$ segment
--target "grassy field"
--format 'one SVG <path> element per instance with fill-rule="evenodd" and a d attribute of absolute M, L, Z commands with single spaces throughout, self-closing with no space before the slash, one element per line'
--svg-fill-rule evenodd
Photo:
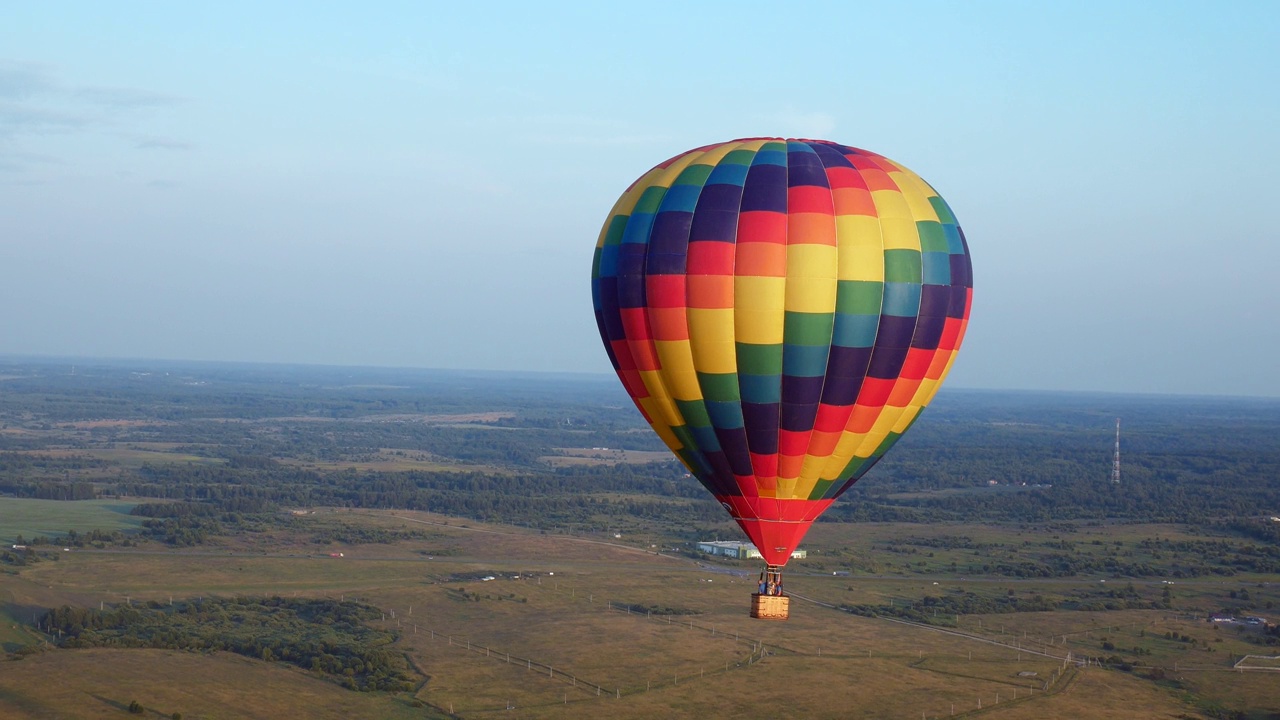
<path fill-rule="evenodd" d="M 544 457 L 540 459 L 555 467 L 562 467 L 578 465 L 642 464 L 667 461 L 671 459 L 670 453 L 666 451 L 645 451 L 608 448 L 555 448 L 561 455 Z"/>
<path fill-rule="evenodd" d="M 1195 718 L 1211 707 L 1249 710 L 1258 718 L 1280 710 L 1276 673 L 1233 673 L 1233 657 L 1260 650 L 1243 636 L 1178 611 L 1046 612 L 960 617 L 953 628 L 928 628 L 884 618 L 860 617 L 812 602 L 887 602 L 958 588 L 977 593 L 1090 591 L 1096 579 L 1017 582 L 1011 579 L 873 575 L 833 576 L 823 563 L 846 547 L 868 547 L 957 530 L 934 526 L 826 525 L 815 527 L 814 564 L 794 563 L 788 577 L 794 616 L 787 623 L 766 623 L 745 617 L 756 568 L 656 554 L 641 538 L 569 537 L 418 513 L 337 511 L 307 516 L 285 528 L 182 551 L 151 544 L 134 549 L 80 550 L 0 576 L 0 593 L 11 634 L 1 637 L 9 651 L 35 637 L 20 627 L 43 608 L 65 603 L 83 606 L 209 595 L 302 595 L 364 600 L 384 610 L 382 623 L 401 632 L 397 647 L 423 676 L 416 692 L 393 695 L 355 693 L 285 665 L 230 656 L 135 650 L 57 650 L 5 664 L 0 676 L 0 716 L 15 717 L 107 717 L 134 699 L 165 714 L 179 710 L 186 717 L 431 717 L 433 711 L 463 717 L 589 718 L 724 717 L 769 713 L 785 717 L 945 717 L 973 714 L 1001 718 Z M 1105 655 L 1103 642 L 1124 650 L 1142 647 L 1145 665 L 1125 671 L 1067 665 L 1060 658 Z M 309 533 L 360 526 L 403 533 L 394 543 L 316 543 Z M 1176 585 L 1184 603 L 1223 592 L 1216 581 Z M 965 529 L 991 543 L 1017 542 L 1019 529 Z M 49 677 L 76 678 L 68 683 L 36 682 Z"/>
<path fill-rule="evenodd" d="M 42 636 L 29 625 L 34 613 L 29 607 L 17 605 L 13 592 L 9 590 L 0 590 L 0 652 L 13 653 L 24 647 L 35 645 L 43 642 Z"/>
<path fill-rule="evenodd" d="M 426 453 L 407 453 L 389 450 L 384 450 L 364 460 L 323 461 L 314 461 L 293 459 L 282 461 L 282 464 L 317 470 L 349 470 L 391 472 L 415 471 L 438 472 L 451 472 L 478 471 L 477 466 L 468 466 L 434 460 Z M 498 472 L 495 468 L 484 467 L 483 472 Z"/>
<path fill-rule="evenodd" d="M 62 535 L 73 529 L 80 532 L 96 529 L 108 531 L 133 529 L 140 526 L 142 518 L 131 516 L 129 512 L 137 503 L 120 500 L 99 500 L 68 502 L 62 501 L 0 497 L 0 543 L 11 543 L 16 536 L 21 535 L 29 539 L 37 535 L 51 536 Z"/>
<path fill-rule="evenodd" d="M 161 650 L 96 650 L 52 651 L 6 663 L 0 678 L 0 716 L 7 718 L 130 718 L 127 708 L 135 700 L 147 710 L 142 717 L 165 718 L 176 712 L 187 718 L 251 719 L 266 718 L 320 718 L 338 720 L 349 718 L 427 719 L 441 716 L 428 708 L 415 707 L 410 699 L 382 694 L 352 692 L 317 677 L 282 664 L 254 661 L 229 653 L 204 654 Z"/>
<path fill-rule="evenodd" d="M 1079 558 L 1095 560 L 1113 557 L 1128 564 L 1153 561 L 1152 553 L 1141 542 L 1155 537 L 1167 541 L 1204 540 L 1184 528 L 1168 525 L 1080 523 L 1053 530 L 1027 525 L 991 526 L 956 523 L 915 524 L 911 523 L 860 523 L 855 531 L 836 523 L 817 523 L 806 538 L 806 547 L 810 548 L 810 559 L 805 565 L 816 569 L 847 570 L 878 573 L 944 574 L 955 577 L 988 575 L 983 566 L 1014 566 L 1025 561 L 1066 554 Z M 1096 580 L 1112 577 L 1112 573 L 1100 571 L 1092 575 Z"/>
<path fill-rule="evenodd" d="M 56 458 L 76 458 L 98 460 L 118 468 L 129 469 L 136 469 L 148 464 L 153 465 L 176 464 L 224 464 L 225 460 L 217 458 L 211 458 L 174 451 L 174 444 L 148 443 L 135 443 L 125 447 L 66 450 L 42 450 L 35 454 Z"/>

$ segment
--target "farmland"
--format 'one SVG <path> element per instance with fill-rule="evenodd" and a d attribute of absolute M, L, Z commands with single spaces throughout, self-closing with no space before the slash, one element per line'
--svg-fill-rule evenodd
<path fill-rule="evenodd" d="M 369 602 L 385 613 L 375 625 L 399 632 L 397 647 L 422 674 L 413 693 L 350 693 L 345 706 L 367 717 L 418 703 L 466 718 L 514 706 L 522 717 L 593 717 L 607 701 L 609 714 L 621 717 L 738 713 L 763 703 L 780 704 L 808 717 L 842 717 L 851 706 L 876 717 L 977 711 L 1013 718 L 1032 709 L 1042 717 L 1096 716 L 1099 697 L 1141 697 L 1150 718 L 1197 710 L 1185 700 L 1189 691 L 1206 701 L 1266 708 L 1272 684 L 1254 674 L 1230 673 L 1231 659 L 1258 647 L 1238 633 L 1206 623 L 1197 611 L 1135 610 L 981 614 L 930 627 L 879 617 L 862 617 L 830 607 L 854 601 L 882 603 L 957 591 L 983 596 L 1090 591 L 1096 583 L 1005 583 L 987 578 L 938 580 L 862 575 L 833 577 L 796 562 L 788 585 L 798 599 L 791 622 L 764 624 L 744 617 L 752 580 L 746 568 L 716 565 L 595 538 L 564 537 L 419 513 L 318 511 L 314 523 L 431 534 L 393 543 L 307 545 L 305 538 L 277 533 L 270 545 L 235 539 L 201 550 L 81 550 L 27 568 L 0 581 L 14 608 L 167 603 L 174 597 L 319 597 Z M 209 693 L 220 693 L 250 666 L 260 665 L 269 677 L 324 693 L 327 680 L 277 663 L 228 659 L 225 653 L 184 653 L 182 663 L 208 666 L 194 674 L 208 689 L 186 688 L 184 717 L 198 717 Z M 18 661 L 16 666 L 77 669 L 85 655 L 125 654 L 128 661 L 110 664 L 124 689 L 147 665 L 172 663 L 171 652 L 99 649 L 46 651 Z M 25 700 L 92 715 L 103 701 L 86 694 L 77 705 L 51 687 L 48 698 L 22 684 Z M 1106 657 L 1105 642 L 1142 666 L 1129 670 L 1063 665 L 1063 657 Z M 136 694 L 147 707 L 175 707 L 176 700 L 160 689 L 104 696 L 125 704 Z M 281 706 L 266 693 L 237 699 L 247 716 Z M 1218 581 L 1178 589 L 1188 602 L 1222 595 Z M 886 525 L 859 529 L 884 538 L 926 529 Z M 830 533 L 810 546 L 819 554 L 849 538 Z M 4 674 L 0 687 L 16 692 L 24 674 Z M 1169 671 L 1159 682 L 1149 678 L 1155 667 Z M 110 672 L 100 667 L 92 676 L 109 683 Z M 1249 584 L 1270 599 L 1276 589 Z M 429 553 L 440 547 L 453 553 L 442 558 Z M 1155 584 L 1139 590 L 1158 598 Z M 1139 646 L 1151 653 L 1130 657 Z"/>
<path fill-rule="evenodd" d="M 56 365 L 13 365 L 0 398 L 0 605 L 0 642 L 8 658 L 0 675 L 0 715 L 18 717 L 115 717 L 134 702 L 162 716 L 205 717 L 575 717 L 734 716 L 760 711 L 807 717 L 1269 717 L 1280 712 L 1275 670 L 1236 668 L 1241 657 L 1265 669 L 1280 640 L 1258 617 L 1275 623 L 1280 596 L 1280 535 L 1267 518 L 1278 511 L 1280 407 L 1262 401 L 945 393 L 901 445 L 812 529 L 786 574 L 794 616 L 784 624 L 752 621 L 745 615 L 758 564 L 698 555 L 693 541 L 737 538 L 737 528 L 652 438 L 612 386 L 590 378 L 512 378 L 370 370 L 360 377 L 327 369 L 79 365 L 75 376 Z M 129 625 L 129 618 L 200 603 L 205 599 L 281 608 L 312 599 L 367 608 L 370 642 L 404 660 L 410 688 L 355 692 L 342 678 L 271 653 L 247 656 Z M 47 611 L 61 607 L 105 613 L 125 624 L 86 647 L 66 648 Z M 1110 423 L 1123 412 L 1129 430 L 1124 483 L 1110 484 Z M 270 612 L 252 610 L 243 619 L 275 627 Z"/>
<path fill-rule="evenodd" d="M 118 530 L 137 529 L 141 524 L 141 518 L 128 514 L 137 502 L 114 500 L 90 500 L 72 503 L 51 500 L 23 499 L 0 497 L 0 542 L 12 543 L 20 536 L 27 537 L 61 535 L 72 529 L 89 529 Z"/>

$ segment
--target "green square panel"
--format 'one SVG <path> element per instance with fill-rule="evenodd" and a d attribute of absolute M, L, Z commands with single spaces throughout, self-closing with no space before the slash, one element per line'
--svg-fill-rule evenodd
<path fill-rule="evenodd" d="M 819 480 L 816 483 L 808 498 L 810 500 L 817 500 L 825 498 L 831 487 L 835 484 L 835 480 Z"/>
<path fill-rule="evenodd" d="M 785 315 L 784 324 L 784 344 L 793 345 L 830 346 L 834 319 L 834 313 L 804 313 L 787 311 Z"/>
<path fill-rule="evenodd" d="M 843 314 L 862 315 L 878 315 L 881 309 L 883 290 L 883 283 L 876 281 L 860 281 L 842 280 L 838 282 L 836 307 L 836 311 Z"/>
<path fill-rule="evenodd" d="M 919 250 L 893 249 L 885 251 L 885 282 L 922 283 L 922 261 Z"/>
<path fill-rule="evenodd" d="M 837 478 L 837 483 L 842 483 L 859 475 L 867 466 L 869 462 L 871 462 L 870 458 L 864 458 L 855 456 L 842 471 Z"/>
<path fill-rule="evenodd" d="M 705 164 L 695 164 L 688 165 L 680 174 L 675 183 L 677 185 L 688 185 L 701 186 L 705 184 L 706 180 L 713 170 L 714 166 Z"/>
<path fill-rule="evenodd" d="M 783 344 L 764 345 L 760 344 L 737 343 L 736 348 L 738 365 L 740 374 L 762 375 L 780 375 L 782 371 Z"/>
<path fill-rule="evenodd" d="M 697 376 L 704 398 L 711 401 L 738 401 L 740 397 L 737 373 L 706 373 L 698 372 Z"/>
<path fill-rule="evenodd" d="M 683 447 L 692 451 L 697 451 L 698 447 L 687 425 L 671 426 L 672 432 Z"/>
<path fill-rule="evenodd" d="M 603 245 L 617 245 L 621 243 L 625 230 L 629 215 L 616 215 L 611 218 L 607 231 L 606 231 Z"/>
<path fill-rule="evenodd" d="M 882 456 L 894 445 L 901 435 L 900 433 L 889 432 L 873 453 L 873 457 L 878 457 Z"/>
<path fill-rule="evenodd" d="M 930 196 L 929 200 L 933 208 L 939 219 L 943 224 L 958 225 L 958 221 L 945 201 L 940 196 Z"/>
<path fill-rule="evenodd" d="M 632 214 L 650 213 L 651 214 L 657 211 L 668 188 L 657 186 L 650 186 L 644 190 L 640 198 L 637 202 Z"/>
<path fill-rule="evenodd" d="M 921 242 L 921 252 L 948 252 L 948 242 L 942 224 L 931 221 L 917 221 L 917 227 Z"/>
<path fill-rule="evenodd" d="M 712 425 L 704 403 L 702 400 L 674 400 L 687 426 L 707 427 Z"/>

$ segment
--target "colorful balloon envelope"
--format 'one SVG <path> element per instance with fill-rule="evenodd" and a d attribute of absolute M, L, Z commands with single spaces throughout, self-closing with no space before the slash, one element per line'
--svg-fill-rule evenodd
<path fill-rule="evenodd" d="M 947 374 L 965 333 L 972 297 L 971 266 L 965 237 L 947 203 L 915 173 L 876 153 L 825 141 L 761 138 L 710 145 L 681 154 L 644 173 L 617 201 L 600 235 L 594 257 L 592 287 L 597 322 L 611 362 L 643 416 L 686 467 L 720 501 L 771 565 L 784 565 L 818 515 L 874 465 L 919 416 Z"/>

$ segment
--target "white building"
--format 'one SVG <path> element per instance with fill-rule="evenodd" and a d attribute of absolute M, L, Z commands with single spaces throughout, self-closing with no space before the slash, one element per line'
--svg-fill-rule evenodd
<path fill-rule="evenodd" d="M 735 541 L 711 541 L 697 543 L 697 550 L 708 554 L 743 559 L 762 558 L 761 554 L 752 543 Z M 793 559 L 802 559 L 807 557 L 807 551 L 798 549 L 793 551 L 790 556 Z"/>

